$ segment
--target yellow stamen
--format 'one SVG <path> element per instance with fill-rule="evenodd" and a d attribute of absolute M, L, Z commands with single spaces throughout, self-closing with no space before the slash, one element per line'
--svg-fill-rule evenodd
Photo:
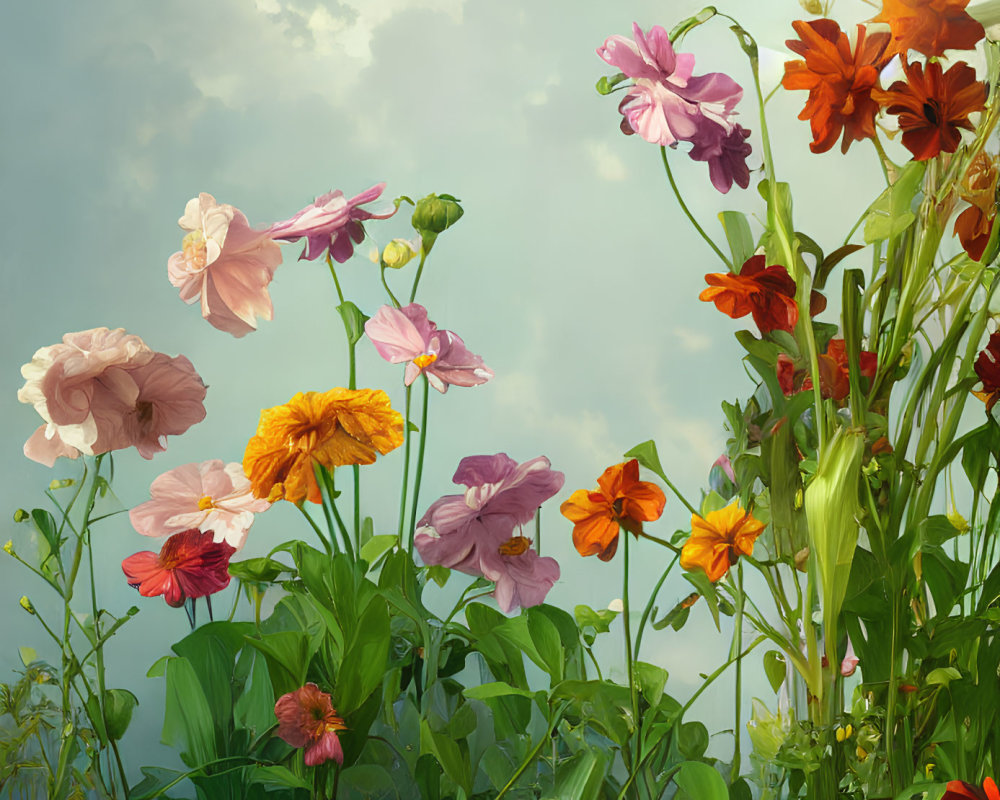
<path fill-rule="evenodd" d="M 413 363 L 417 365 L 422 370 L 437 360 L 437 354 L 423 354 L 413 359 Z"/>
<path fill-rule="evenodd" d="M 515 556 L 520 555 L 527 551 L 531 544 L 531 539 L 518 535 L 511 538 L 499 546 L 498 553 L 502 555 Z"/>
<path fill-rule="evenodd" d="M 215 507 L 211 497 L 206 495 L 199 500 L 198 505 L 199 510 L 203 510 L 203 511 L 211 509 Z"/>
<path fill-rule="evenodd" d="M 189 233 L 182 239 L 182 248 L 185 259 L 194 270 L 201 270 L 206 266 L 207 260 L 207 248 L 204 236 L 202 232 L 196 230 Z"/>

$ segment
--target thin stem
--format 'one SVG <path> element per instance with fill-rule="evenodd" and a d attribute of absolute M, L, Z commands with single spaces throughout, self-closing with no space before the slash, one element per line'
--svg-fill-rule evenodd
<path fill-rule="evenodd" d="M 657 537 L 643 531 L 639 533 L 640 537 L 654 542 L 667 548 L 679 556 L 683 548 L 679 548 L 668 541 L 659 537 Z"/>
<path fill-rule="evenodd" d="M 678 551 L 661 575 L 652 592 L 651 593 L 641 618 L 635 642 L 635 657 L 638 661 L 640 648 L 645 627 L 652 612 L 652 608 L 659 591 L 668 575 L 679 559 L 680 554 Z"/>
<path fill-rule="evenodd" d="M 331 256 L 330 256 L 329 251 L 326 256 L 326 261 L 335 285 L 339 300 L 342 305 L 345 301 L 345 297 L 342 291 Z"/>
<path fill-rule="evenodd" d="M 744 597 L 743 570 L 743 562 L 739 560 L 737 564 L 736 611 L 734 621 L 734 633 L 733 648 L 736 654 L 735 699 L 734 752 L 730 775 L 730 784 L 734 783 L 739 776 L 741 765 L 741 719 L 742 697 L 742 658 L 739 654 L 742 647 L 742 622 Z"/>
<path fill-rule="evenodd" d="M 634 676 L 634 665 L 630 617 L 629 588 L 629 546 L 630 533 L 623 531 L 622 536 L 624 542 L 623 551 L 623 582 L 622 595 L 626 666 L 628 678 L 632 717 L 632 725 L 635 731 L 636 741 L 635 757 L 638 757 L 639 717 L 638 710 L 638 699 Z"/>
<path fill-rule="evenodd" d="M 425 375 L 422 375 L 423 385 L 423 393 L 419 444 L 411 510 L 411 521 L 409 533 L 408 546 L 409 551 L 413 552 L 420 489 L 427 437 L 428 406 L 429 398 L 429 383 Z"/>
<path fill-rule="evenodd" d="M 547 729 L 536 745 L 529 753 L 519 766 L 512 777 L 496 796 L 495 800 L 501 800 L 516 783 L 527 768 L 539 754 L 554 730 L 568 705 L 568 701 L 562 704 L 549 722 Z"/>
<path fill-rule="evenodd" d="M 710 247 L 723 262 L 726 266 L 728 271 L 732 272 L 734 268 L 732 263 L 723 253 L 715 243 L 707 234 L 697 221 L 684 201 L 675 181 L 670 168 L 665 147 L 660 146 L 661 157 L 668 180 L 676 198 L 682 210 L 696 230 Z"/>
<path fill-rule="evenodd" d="M 410 303 L 414 302 L 418 287 L 422 274 L 427 255 L 427 251 L 423 246 L 421 249 L 421 255 L 414 281 L 409 298 Z"/>
<path fill-rule="evenodd" d="M 411 385 L 407 385 L 405 392 L 405 406 L 404 451 L 403 455 L 404 461 L 397 534 L 398 540 L 401 544 L 405 524 L 406 506 L 409 467 L 410 461 L 410 450 L 411 436 L 410 423 L 411 401 Z M 412 552 L 412 543 L 410 549 Z"/>
<path fill-rule="evenodd" d="M 385 289 L 395 308 L 400 309 L 401 305 L 399 301 L 393 293 L 388 284 L 385 277 L 386 269 L 385 265 L 383 263 L 380 267 L 380 276 L 382 284 Z"/>

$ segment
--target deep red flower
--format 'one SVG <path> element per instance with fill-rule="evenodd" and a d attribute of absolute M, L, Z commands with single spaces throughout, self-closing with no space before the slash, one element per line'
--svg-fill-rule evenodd
<path fill-rule="evenodd" d="M 955 152 L 961 140 L 960 127 L 971 131 L 975 128 L 968 118 L 970 114 L 983 110 L 987 95 L 985 85 L 976 79 L 975 70 L 963 62 L 955 62 L 947 72 L 942 72 L 941 62 L 929 62 L 925 71 L 921 63 L 908 64 L 904 59 L 903 66 L 907 81 L 896 81 L 886 90 L 873 89 L 871 96 L 886 108 L 887 113 L 898 115 L 903 144 L 918 161 L 928 160 L 943 152 Z"/>
<path fill-rule="evenodd" d="M 169 536 L 158 555 L 149 551 L 138 552 L 122 561 L 122 567 L 130 585 L 139 589 L 141 595 L 147 597 L 162 595 L 168 604 L 174 607 L 182 606 L 185 599 L 203 597 L 224 589 L 229 583 L 228 565 L 235 548 L 224 541 L 216 544 L 212 530 L 202 533 L 195 528 Z"/>
<path fill-rule="evenodd" d="M 1000 790 L 992 778 L 986 777 L 981 788 L 958 780 L 951 781 L 947 784 L 945 793 L 940 800 L 1000 800 Z"/>
<path fill-rule="evenodd" d="M 801 38 L 786 40 L 786 46 L 805 59 L 786 62 L 782 86 L 790 90 L 809 90 L 809 97 L 798 119 L 810 121 L 813 138 L 810 148 L 815 154 L 829 150 L 843 131 L 841 150 L 846 153 L 851 143 L 875 136 L 875 119 L 880 105 L 871 96 L 872 89 L 878 87 L 879 71 L 886 63 L 885 52 L 891 35 L 883 32 L 867 35 L 864 26 L 858 25 L 857 42 L 853 51 L 847 36 L 834 20 L 820 19 L 812 21 L 796 21 L 791 24 Z"/>
<path fill-rule="evenodd" d="M 821 394 L 823 398 L 830 398 L 840 405 L 845 401 L 850 391 L 848 360 L 843 339 L 831 339 L 824 354 L 818 355 Z M 811 391 L 813 387 L 812 379 L 807 369 L 796 370 L 794 362 L 787 354 L 781 354 L 778 358 L 776 367 L 779 384 L 783 393 L 788 396 L 804 391 Z M 877 370 L 877 354 L 861 350 L 859 359 L 860 375 L 873 381 Z"/>
<path fill-rule="evenodd" d="M 996 194 L 998 179 L 997 165 L 1000 158 L 981 151 L 970 164 L 958 191 L 961 198 L 970 204 L 956 219 L 954 231 L 958 235 L 963 248 L 972 260 L 980 261 L 989 240 L 997 210 Z"/>
<path fill-rule="evenodd" d="M 1000 332 L 994 332 L 990 337 L 986 347 L 979 354 L 975 362 L 974 367 L 976 374 L 982 382 L 983 386 L 982 390 L 971 392 L 985 403 L 987 413 L 989 413 L 1000 397 Z"/>
<path fill-rule="evenodd" d="M 893 40 L 889 54 L 904 53 L 911 48 L 929 57 L 941 56 L 946 49 L 973 49 L 985 33 L 983 26 L 964 10 L 970 0 L 883 0 L 882 11 L 872 21 L 887 23 L 891 29 Z"/>
<path fill-rule="evenodd" d="M 342 747 L 339 741 L 338 732 L 347 728 L 332 706 L 330 694 L 321 691 L 315 683 L 309 682 L 299 689 L 284 695 L 277 700 L 274 710 L 279 723 L 277 735 L 293 747 L 304 748 L 304 761 L 307 766 L 315 766 L 332 759 L 342 766 L 344 758 Z"/>

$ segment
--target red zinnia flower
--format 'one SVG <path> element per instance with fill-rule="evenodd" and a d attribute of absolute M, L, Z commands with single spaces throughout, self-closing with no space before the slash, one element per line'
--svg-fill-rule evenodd
<path fill-rule="evenodd" d="M 168 604 L 174 607 L 182 606 L 185 599 L 203 597 L 219 591 L 228 586 L 230 579 L 228 572 L 229 561 L 235 549 L 224 541 L 216 544 L 212 530 L 202 533 L 195 528 L 169 536 L 158 555 L 148 551 L 139 552 L 125 559 L 121 564 L 131 586 L 138 588 L 141 595 L 147 597 L 162 595 Z"/>
<path fill-rule="evenodd" d="M 796 21 L 791 24 L 801 39 L 786 40 L 786 46 L 805 59 L 786 62 L 782 86 L 788 90 L 809 89 L 809 98 L 798 119 L 810 119 L 813 138 L 810 148 L 814 153 L 825 152 L 832 147 L 843 130 L 842 151 L 846 153 L 851 142 L 875 137 L 874 121 L 880 106 L 871 98 L 871 90 L 878 86 L 879 71 L 885 64 L 885 51 L 891 36 L 887 33 L 866 34 L 864 26 L 858 24 L 858 37 L 853 53 L 847 36 L 833 20 L 821 19 L 813 21 Z"/>
<path fill-rule="evenodd" d="M 305 747 L 304 761 L 307 766 L 316 766 L 332 759 L 343 765 L 344 756 L 337 732 L 347 728 L 332 706 L 330 694 L 320 690 L 316 684 L 309 682 L 299 689 L 284 695 L 277 700 L 274 710 L 279 723 L 277 735 L 291 746 L 299 748 Z"/>
<path fill-rule="evenodd" d="M 831 339 L 824 354 L 818 356 L 821 396 L 832 399 L 840 405 L 849 396 L 850 388 L 848 360 L 843 339 Z M 777 359 L 777 375 L 782 392 L 787 396 L 813 389 L 812 379 L 807 370 L 795 370 L 793 359 L 782 353 Z M 873 380 L 877 370 L 877 354 L 861 350 L 859 362 L 861 376 Z"/>
<path fill-rule="evenodd" d="M 984 27 L 964 10 L 970 0 L 883 0 L 882 12 L 872 20 L 889 24 L 893 38 L 890 54 L 903 53 L 911 49 L 930 57 L 941 56 L 946 49 L 972 49 L 985 34 Z"/>
<path fill-rule="evenodd" d="M 979 353 L 974 365 L 975 372 L 983 384 L 982 390 L 971 393 L 986 404 L 986 410 L 988 414 L 1000 397 L 1000 332 L 994 332 L 990 337 L 986 348 Z"/>
<path fill-rule="evenodd" d="M 951 781 L 947 784 L 945 793 L 940 800 L 1000 800 L 1000 790 L 992 778 L 987 777 L 982 784 L 982 788 L 957 780 Z"/>
<path fill-rule="evenodd" d="M 904 58 L 903 67 L 907 80 L 894 82 L 887 91 L 873 89 L 872 97 L 885 106 L 888 113 L 899 115 L 899 126 L 902 131 L 902 143 L 918 161 L 928 160 L 943 152 L 955 152 L 961 140 L 959 127 L 971 131 L 975 128 L 968 118 L 969 114 L 983 110 L 987 95 L 985 85 L 976 79 L 975 70 L 963 62 L 957 62 L 944 74 L 939 62 L 929 62 L 925 72 L 921 63 L 908 64 Z"/>

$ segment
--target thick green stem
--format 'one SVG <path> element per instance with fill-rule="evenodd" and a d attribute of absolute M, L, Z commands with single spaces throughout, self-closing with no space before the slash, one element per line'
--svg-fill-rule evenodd
<path fill-rule="evenodd" d="M 730 654 L 736 658 L 735 693 L 734 755 L 730 773 L 730 784 L 734 783 L 739 776 L 741 767 L 741 720 L 742 698 L 742 658 L 740 654 L 742 647 L 742 632 L 744 597 L 743 565 L 741 560 L 737 565 L 737 582 L 735 600 L 736 600 L 734 622 L 733 646 Z"/>
<path fill-rule="evenodd" d="M 632 719 L 632 726 L 635 732 L 635 747 L 633 751 L 633 759 L 639 759 L 639 724 L 638 699 L 635 681 L 634 661 L 630 617 L 629 586 L 629 567 L 630 533 L 622 529 L 621 534 L 623 541 L 623 576 L 622 597 L 626 666 L 630 696 Z M 632 763 L 629 768 L 635 768 L 636 764 Z"/>
<path fill-rule="evenodd" d="M 410 427 L 411 399 L 411 391 L 412 387 L 408 385 L 405 392 L 404 451 L 403 455 L 404 461 L 397 534 L 400 545 L 402 544 L 402 538 L 405 525 L 407 492 L 410 457 L 411 432 Z M 412 552 L 412 542 L 410 548 Z"/>

